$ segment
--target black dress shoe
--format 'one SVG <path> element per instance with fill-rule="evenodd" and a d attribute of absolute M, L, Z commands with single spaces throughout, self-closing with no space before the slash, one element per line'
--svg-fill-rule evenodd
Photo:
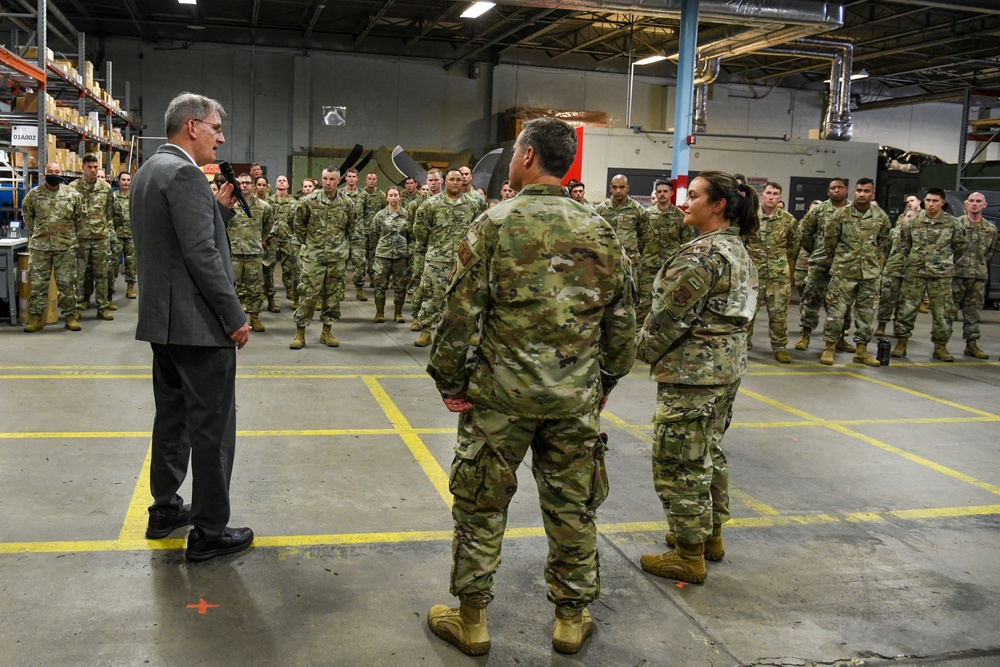
<path fill-rule="evenodd" d="M 249 528 L 225 528 L 222 535 L 216 540 L 208 541 L 200 529 L 195 526 L 188 535 L 187 549 L 185 555 L 188 560 L 195 561 L 204 561 L 218 556 L 240 552 L 249 547 L 254 537 L 253 531 Z"/>
<path fill-rule="evenodd" d="M 191 505 L 189 504 L 176 511 L 154 510 L 149 515 L 146 533 L 146 538 L 151 539 L 161 539 L 167 537 L 174 531 L 180 528 L 190 525 L 191 509 Z"/>

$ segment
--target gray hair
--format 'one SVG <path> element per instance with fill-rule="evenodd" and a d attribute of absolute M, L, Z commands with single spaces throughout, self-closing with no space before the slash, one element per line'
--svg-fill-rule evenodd
<path fill-rule="evenodd" d="M 187 92 L 183 92 L 174 98 L 169 104 L 165 114 L 165 126 L 167 135 L 172 136 L 179 132 L 185 123 L 192 119 L 202 120 L 204 116 L 217 112 L 221 120 L 226 117 L 226 112 L 219 102 L 205 96 Z"/>
<path fill-rule="evenodd" d="M 529 146 L 533 148 L 542 172 L 555 177 L 562 178 L 572 165 L 577 151 L 577 137 L 572 127 L 563 121 L 553 118 L 539 118 L 526 122 L 516 142 L 523 149 Z"/>
<path fill-rule="evenodd" d="M 322 171 L 328 173 L 335 174 L 339 177 L 341 174 L 340 168 L 335 165 L 331 164 L 323 169 Z"/>

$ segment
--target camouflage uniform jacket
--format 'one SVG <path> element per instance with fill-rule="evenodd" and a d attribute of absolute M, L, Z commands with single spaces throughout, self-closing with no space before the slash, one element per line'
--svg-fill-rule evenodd
<path fill-rule="evenodd" d="M 759 222 L 758 233 L 744 240 L 748 252 L 758 271 L 759 279 L 766 282 L 791 283 L 790 264 L 794 264 L 799 252 L 799 235 L 797 222 L 791 214 L 777 207 L 771 216 L 766 215 L 758 208 Z"/>
<path fill-rule="evenodd" d="M 456 200 L 452 200 L 445 192 L 430 197 L 427 202 L 419 207 L 413 226 L 413 233 L 416 252 L 425 253 L 425 262 L 454 263 L 456 250 L 469 230 L 471 224 L 478 214 L 477 204 L 469 197 L 462 195 Z"/>
<path fill-rule="evenodd" d="M 492 408 L 504 414 L 533 418 L 558 419 L 595 413 L 599 402 L 631 368 L 635 355 L 635 328 L 632 285 L 621 246 L 611 226 L 592 211 L 563 196 L 558 185 L 529 184 L 518 195 L 481 214 L 459 247 L 456 269 L 447 293 L 445 311 L 434 338 L 428 370 L 443 397 L 455 396 L 465 392 L 472 403 Z M 473 351 L 474 362 L 467 361 L 471 335 L 481 330 L 481 343 Z"/>
<path fill-rule="evenodd" d="M 302 247 L 303 255 L 316 262 L 334 261 L 348 258 L 350 247 L 350 240 L 360 226 L 354 204 L 343 192 L 338 192 L 333 199 L 329 198 L 323 190 L 317 190 L 299 200 L 294 213 L 294 233 Z"/>
<path fill-rule="evenodd" d="M 408 219 L 412 221 L 412 216 L 408 212 L 411 205 L 415 202 L 419 202 L 422 194 L 418 191 L 412 195 L 408 195 L 405 190 L 400 190 L 400 207 Z"/>
<path fill-rule="evenodd" d="M 432 195 L 420 192 L 418 192 L 405 206 L 407 217 L 411 224 L 415 221 L 416 215 L 420 208 Z"/>
<path fill-rule="evenodd" d="M 693 239 L 697 234 L 695 228 L 683 224 L 684 212 L 672 204 L 661 211 L 655 204 L 647 208 L 650 223 L 653 234 L 652 239 L 653 245 L 657 250 L 650 254 L 656 256 L 655 265 L 655 271 L 665 264 L 667 260 L 677 252 L 681 245 Z"/>
<path fill-rule="evenodd" d="M 130 220 L 130 208 L 128 195 L 116 190 L 113 195 L 113 214 L 112 218 L 115 233 L 118 239 L 132 238 L 132 234 Z"/>
<path fill-rule="evenodd" d="M 402 209 L 393 212 L 389 208 L 385 208 L 375 214 L 373 220 L 373 225 L 380 236 L 375 251 L 375 256 L 383 258 L 396 259 L 407 257 L 411 254 L 408 239 L 410 232 L 410 226 Z"/>
<path fill-rule="evenodd" d="M 647 253 L 646 247 L 653 249 L 653 233 L 650 223 L 648 213 L 644 207 L 630 197 L 626 197 L 625 202 L 619 206 L 615 205 L 613 198 L 609 198 L 596 207 L 596 212 L 607 220 L 615 230 L 623 247 L 635 270 L 652 270 L 657 258 Z"/>
<path fill-rule="evenodd" d="M 70 185 L 80 194 L 83 201 L 85 213 L 85 223 L 83 228 L 78 234 L 78 239 L 90 239 L 94 240 L 107 238 L 114 233 L 113 222 L 113 202 L 111 185 L 99 179 L 92 184 L 87 184 L 84 178 L 79 178 Z"/>
<path fill-rule="evenodd" d="M 828 269 L 832 261 L 826 257 L 823 238 L 826 224 L 829 220 L 840 208 L 835 207 L 829 199 L 815 206 L 806 213 L 799 223 L 800 247 L 809 254 L 809 266 L 817 265 Z M 845 207 L 853 204 L 849 198 L 846 202 Z"/>
<path fill-rule="evenodd" d="M 896 278 L 903 278 L 904 272 L 905 257 L 901 252 L 899 240 L 900 232 L 902 228 L 907 222 L 903 221 L 891 229 L 890 234 L 890 251 L 883 269 L 883 275 L 890 276 Z"/>
<path fill-rule="evenodd" d="M 270 204 L 256 197 L 251 197 L 247 199 L 253 218 L 248 218 L 240 206 L 234 206 L 233 210 L 234 214 L 226 224 L 232 255 L 263 255 L 262 242 L 268 241 L 271 228 L 273 223 Z"/>
<path fill-rule="evenodd" d="M 641 333 L 646 345 L 646 359 L 650 364 L 650 376 L 658 382 L 691 385 L 727 385 L 739 380 L 746 371 L 748 325 L 755 315 L 758 295 L 757 270 L 739 237 L 739 229 L 730 227 L 705 233 L 683 246 L 667 266 L 660 270 L 654 282 L 652 307 Z"/>
<path fill-rule="evenodd" d="M 297 199 L 290 195 L 282 198 L 276 196 L 270 197 L 266 200 L 271 205 L 271 210 L 272 226 L 269 232 L 269 237 L 277 241 L 287 241 L 292 239 L 293 235 L 292 224 L 292 220 L 297 203 Z"/>
<path fill-rule="evenodd" d="M 843 208 L 828 221 L 824 231 L 824 253 L 832 259 L 830 275 L 855 280 L 877 278 L 881 273 L 883 261 L 889 253 L 891 223 L 888 217 L 882 209 L 872 204 L 862 213 L 853 205 Z"/>
<path fill-rule="evenodd" d="M 469 199 L 475 205 L 476 216 L 488 209 L 487 201 L 477 192 L 473 190 L 468 193 L 463 193 L 463 196 Z"/>
<path fill-rule="evenodd" d="M 956 277 L 982 279 L 989 279 L 988 267 L 997 249 L 998 230 L 992 223 L 984 219 L 977 223 L 969 222 L 967 216 L 963 215 L 958 219 L 965 231 L 968 241 L 968 245 L 965 251 L 956 255 L 954 269 Z"/>
<path fill-rule="evenodd" d="M 22 218 L 30 235 L 29 248 L 39 250 L 60 251 L 76 248 L 78 232 L 86 225 L 82 199 L 78 193 L 67 185 L 61 185 L 54 191 L 49 190 L 46 185 L 42 184 L 31 189 L 22 202 Z"/>
<path fill-rule="evenodd" d="M 930 218 L 922 210 L 900 229 L 900 249 L 905 258 L 905 277 L 945 278 L 954 276 L 954 258 L 961 255 L 967 246 L 965 230 L 956 218 L 942 210 L 936 220 Z"/>
<path fill-rule="evenodd" d="M 372 223 L 375 215 L 387 206 L 387 201 L 386 194 L 377 188 L 370 193 L 366 188 L 364 191 L 364 218 L 367 224 L 369 233 L 378 233 L 377 229 Z"/>

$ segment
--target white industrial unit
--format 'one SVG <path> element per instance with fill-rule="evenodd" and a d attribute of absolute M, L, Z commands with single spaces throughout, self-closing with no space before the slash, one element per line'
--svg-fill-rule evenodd
<path fill-rule="evenodd" d="M 830 178 L 841 177 L 852 183 L 863 177 L 876 178 L 878 146 L 871 143 L 794 139 L 714 136 L 700 134 L 690 149 L 690 170 L 693 175 L 700 171 L 719 170 L 746 175 L 751 185 L 761 188 L 766 180 L 782 184 L 787 209 L 800 218 L 811 199 L 826 199 L 826 187 Z M 587 128 L 583 132 L 580 180 L 587 185 L 586 199 L 596 203 L 608 197 L 610 180 L 614 174 L 623 173 L 629 177 L 632 197 L 648 203 L 654 179 L 671 175 L 674 136 L 670 134 L 606 128 Z"/>

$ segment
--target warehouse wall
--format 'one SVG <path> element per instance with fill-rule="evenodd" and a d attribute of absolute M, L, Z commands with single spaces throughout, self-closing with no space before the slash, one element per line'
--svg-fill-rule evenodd
<path fill-rule="evenodd" d="M 486 146 L 502 139 L 503 111 L 515 106 L 538 106 L 606 112 L 613 127 L 625 126 L 627 79 L 626 75 L 513 65 L 481 66 L 479 78 L 470 78 L 466 66 L 445 71 L 441 62 L 330 53 L 303 54 L 207 44 L 162 49 L 132 41 L 112 40 L 107 43 L 107 57 L 114 62 L 114 95 L 123 96 L 125 80 L 130 80 L 133 108 L 141 101 L 147 135 L 163 136 L 162 114 L 169 100 L 182 89 L 203 92 L 220 100 L 228 111 L 226 142 L 218 155 L 233 162 L 261 161 L 272 175 L 289 169 L 290 154 L 318 147 L 401 145 L 411 150 L 472 148 L 480 154 Z M 820 124 L 824 96 L 818 92 L 714 83 L 708 107 L 709 131 L 718 134 L 805 137 Z M 855 140 L 932 153 L 951 163 L 957 159 L 961 108 L 954 104 L 928 104 L 854 114 Z M 636 75 L 631 123 L 654 131 L 673 127 L 674 81 Z M 347 126 L 333 127 L 322 124 L 322 106 L 347 106 Z M 161 142 L 153 141 L 144 145 L 148 154 Z"/>

